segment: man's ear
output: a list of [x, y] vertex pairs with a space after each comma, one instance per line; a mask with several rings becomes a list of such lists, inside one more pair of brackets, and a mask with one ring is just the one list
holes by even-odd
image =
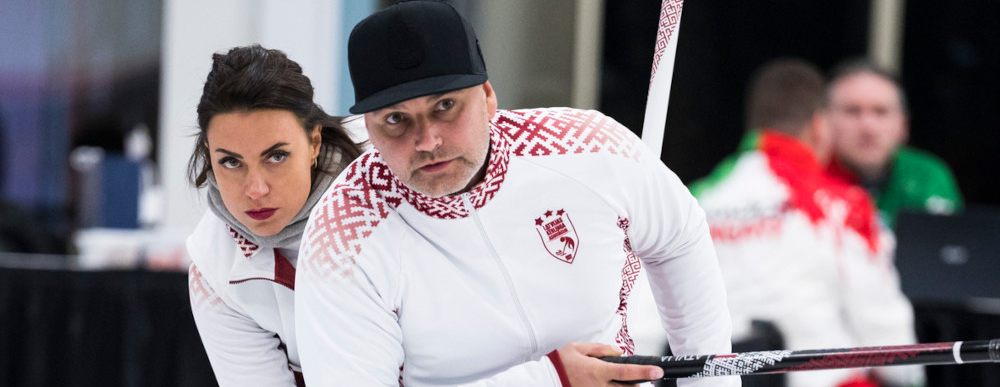
[[827, 116], [825, 111], [819, 110], [814, 113], [812, 117], [808, 120], [801, 136], [801, 140], [811, 147], [815, 155], [824, 164], [831, 154], [833, 146], [832, 141], [832, 133], [827, 120]]
[[486, 81], [482, 86], [486, 95], [487, 111], [489, 119], [492, 120], [497, 112], [498, 104], [496, 95], [489, 81]]

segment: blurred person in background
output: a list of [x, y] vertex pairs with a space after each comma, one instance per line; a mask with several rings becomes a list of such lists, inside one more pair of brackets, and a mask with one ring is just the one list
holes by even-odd
[[189, 270], [189, 290], [194, 318], [220, 386], [302, 386], [294, 319], [295, 270], [301, 236], [311, 209], [342, 169], [362, 152], [347, 134], [340, 118], [327, 115], [313, 100], [314, 89], [299, 65], [282, 52], [254, 45], [233, 48], [224, 54], [216, 54], [197, 109], [199, 129], [195, 149], [189, 161], [189, 174], [195, 187], [206, 187], [209, 208], [186, 243], [192, 263]]
[[931, 154], [905, 145], [909, 129], [906, 97], [899, 83], [892, 74], [863, 59], [851, 59], [835, 67], [828, 87], [829, 115], [835, 155], [828, 169], [830, 174], [847, 182], [863, 186], [874, 198], [883, 220], [889, 227], [895, 229], [895, 218], [899, 211], [918, 211], [939, 214], [949, 214], [962, 209], [963, 201], [952, 172], [943, 161]]
[[[734, 320], [734, 343], [746, 338], [755, 319], [773, 323], [782, 336], [786, 349], [793, 350], [915, 343], [912, 307], [901, 292], [890, 257], [895, 245], [890, 231], [879, 228], [870, 198], [861, 188], [833, 180], [825, 174], [823, 165], [830, 152], [830, 135], [825, 116], [825, 82], [816, 66], [798, 59], [784, 58], [769, 62], [755, 72], [747, 91], [747, 132], [738, 152], [722, 162], [708, 177], [690, 186], [706, 213], [726, 285], [730, 310]], [[878, 386], [911, 386], [923, 384], [922, 368], [889, 366], [870, 375], [863, 370], [833, 370], [787, 373], [789, 387]]]

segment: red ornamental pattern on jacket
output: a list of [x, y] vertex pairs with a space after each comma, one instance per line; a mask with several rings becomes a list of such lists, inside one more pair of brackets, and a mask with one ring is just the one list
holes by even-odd
[[628, 232], [630, 221], [626, 218], [618, 218], [618, 227], [622, 230], [625, 237], [623, 244], [623, 250], [626, 254], [626, 261], [622, 271], [622, 287], [620, 291], [620, 305], [616, 312], [622, 320], [622, 326], [615, 339], [617, 343], [625, 355], [633, 355], [635, 348], [634, 343], [630, 336], [627, 326], [627, 301], [637, 278], [641, 271], [641, 262], [635, 255], [632, 249], [631, 242], [628, 236]]
[[249, 258], [255, 254], [260, 247], [252, 242], [251, 242], [236, 230], [231, 227], [232, 226], [227, 226], [230, 234], [233, 238], [237, 245], [243, 253], [246, 258]]
[[496, 125], [510, 135], [513, 140], [513, 151], [516, 156], [537, 156], [590, 153], [608, 153], [637, 160], [641, 145], [629, 131], [609, 117], [594, 111], [588, 111], [565, 109], [548, 109], [539, 111], [504, 111], [496, 121]]
[[198, 270], [196, 266], [192, 264], [189, 268], [189, 293], [192, 301], [192, 305], [197, 308], [210, 308], [219, 304], [223, 301], [214, 291], [204, 278], [202, 273]]
[[[475, 209], [481, 208], [492, 199], [500, 188], [506, 176], [510, 153], [510, 139], [495, 128], [491, 128], [491, 152], [488, 163], [487, 172], [483, 181], [476, 185], [469, 193], [471, 203]], [[393, 177], [395, 188], [409, 204], [426, 215], [440, 219], [456, 219], [463, 218], [469, 215], [460, 195], [446, 196], [438, 198], [431, 198], [414, 191]]]
[[354, 258], [361, 250], [360, 244], [402, 200], [402, 196], [394, 189], [398, 182], [376, 153], [368, 152], [347, 167], [346, 178], [318, 202], [304, 233], [304, 242], [301, 253], [303, 257], [312, 257], [301, 262], [307, 273], [324, 278], [339, 276], [347, 277], [353, 274]]
[[[196, 307], [213, 307], [222, 302], [222, 299], [217, 295], [201, 272], [193, 263], [189, 269], [189, 292], [191, 296], [192, 304]], [[226, 225], [227, 230], [237, 245], [244, 256], [249, 259], [259, 250], [259, 246], [251, 242], [236, 230], [230, 226]]]
[[[348, 166], [343, 179], [318, 204], [304, 233], [303, 256], [310, 257], [303, 262], [308, 272], [323, 277], [352, 275], [355, 258], [361, 251], [361, 244], [393, 210], [405, 201], [424, 214], [438, 219], [455, 219], [469, 216], [460, 196], [430, 198], [408, 188], [393, 175], [375, 149], [364, 154]], [[486, 205], [500, 189], [505, 178], [510, 157], [537, 156], [590, 153], [608, 153], [637, 160], [643, 145], [625, 128], [612, 119], [598, 112], [569, 109], [539, 109], [516, 111], [501, 111], [491, 124], [489, 165], [484, 180], [469, 192], [473, 207], [478, 209]]]

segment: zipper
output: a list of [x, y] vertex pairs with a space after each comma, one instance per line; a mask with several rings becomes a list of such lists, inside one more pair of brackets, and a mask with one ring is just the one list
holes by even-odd
[[470, 200], [470, 193], [463, 193], [461, 196], [463, 203], [470, 215], [481, 235], [486, 245], [489, 254], [503, 276], [507, 284], [508, 290], [522, 323], [528, 334], [531, 351], [522, 360], [526, 362], [531, 360], [531, 355], [538, 351], [538, 345], [536, 335], [531, 325], [524, 309], [520, 301], [512, 280], [506, 268], [496, 252], [479, 219], [476, 211]]

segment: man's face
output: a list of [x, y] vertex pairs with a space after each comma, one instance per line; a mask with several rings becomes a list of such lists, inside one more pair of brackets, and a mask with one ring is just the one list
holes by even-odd
[[497, 101], [490, 83], [441, 94], [414, 98], [365, 114], [365, 120], [371, 143], [380, 153], [394, 175], [410, 188], [427, 196], [438, 197], [465, 192], [481, 180], [489, 149], [489, 123], [496, 113]]
[[832, 87], [830, 93], [830, 108], [829, 123], [831, 127], [835, 152], [842, 161], [866, 174], [880, 174], [887, 165], [896, 148], [907, 139], [907, 119], [903, 112], [899, 92], [892, 82], [875, 74], [867, 73], [857, 73], [837, 81]]

